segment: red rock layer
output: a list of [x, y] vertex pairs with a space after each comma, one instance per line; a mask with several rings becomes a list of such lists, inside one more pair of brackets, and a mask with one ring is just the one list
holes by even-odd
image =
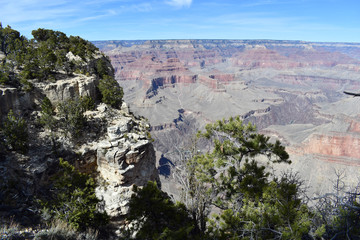
[[360, 87], [360, 82], [358, 81], [346, 79], [333, 78], [316, 76], [304, 75], [294, 75], [280, 74], [282, 75], [277, 75], [275, 79], [273, 80], [280, 82], [295, 85], [301, 85], [316, 86], [321, 88], [322, 89], [330, 90], [334, 90], [336, 91], [346, 84], [350, 84], [352, 86], [356, 87]]

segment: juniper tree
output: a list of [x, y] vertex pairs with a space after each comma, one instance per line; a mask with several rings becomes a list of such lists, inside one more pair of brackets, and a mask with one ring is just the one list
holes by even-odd
[[18, 116], [15, 115], [12, 110], [10, 110], [3, 124], [3, 129], [2, 131], [4, 136], [5, 144], [9, 149], [21, 152], [22, 153], [26, 153], [28, 150], [28, 137], [29, 139], [27, 125], [25, 121], [22, 117]]
[[222, 120], [206, 126], [204, 132], [199, 132], [198, 136], [210, 140], [213, 146], [212, 150], [206, 153], [197, 155], [191, 160], [194, 164], [194, 175], [206, 190], [206, 198], [210, 200], [213, 205], [221, 209], [220, 214], [209, 220], [207, 233], [209, 239], [300, 239], [308, 234], [311, 225], [310, 212], [302, 200], [300, 194], [300, 183], [294, 175], [286, 174], [281, 177], [277, 177], [267, 170], [267, 165], [281, 163], [291, 163], [289, 156], [284, 147], [279, 141], [270, 141], [270, 138], [256, 132], [256, 127], [250, 123], [245, 126], [240, 118], [236, 117], [228, 120]]

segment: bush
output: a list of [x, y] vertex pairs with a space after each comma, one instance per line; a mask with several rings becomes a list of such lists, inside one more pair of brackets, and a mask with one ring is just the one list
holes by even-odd
[[119, 85], [117, 81], [112, 77], [106, 75], [101, 79], [100, 80], [99, 85], [98, 87], [102, 96], [102, 102], [103, 102], [110, 105], [115, 108], [120, 108], [122, 103], [123, 94], [123, 90]]
[[53, 177], [52, 199], [48, 201], [41, 201], [44, 207], [43, 211], [50, 214], [50, 218], [63, 221], [67, 223], [76, 230], [85, 230], [89, 228], [98, 228], [108, 223], [108, 217], [106, 213], [102, 213], [97, 210], [97, 205], [100, 201], [95, 194], [95, 187], [96, 187], [94, 179], [88, 175], [80, 172], [73, 166], [66, 161], [60, 159], [61, 171]]
[[7, 119], [4, 122], [4, 126], [2, 131], [4, 136], [5, 144], [6, 146], [12, 150], [18, 151], [22, 153], [26, 153], [28, 149], [28, 133], [27, 126], [25, 120], [21, 117], [15, 116], [12, 110], [8, 113]]
[[83, 127], [84, 128], [87, 121], [85, 116], [84, 114], [85, 110], [83, 106], [81, 101], [78, 99], [70, 99], [68, 100], [63, 102], [58, 105], [59, 116], [60, 118], [59, 124], [62, 129], [64, 132], [65, 136], [68, 136], [74, 140], [78, 139], [81, 135]]
[[136, 234], [136, 239], [197, 239], [198, 236], [193, 233], [194, 225], [185, 206], [179, 203], [175, 204], [172, 202], [169, 196], [158, 188], [155, 182], [151, 182], [149, 181], [147, 185], [140, 189], [135, 186], [134, 189], [135, 193], [132, 197], [129, 204], [130, 209], [129, 216], [129, 220], [135, 220], [134, 224], [134, 228], [130, 230], [130, 235]]
[[81, 104], [84, 109], [84, 110], [88, 111], [86, 110], [94, 110], [95, 108], [95, 103], [93, 99], [89, 96], [84, 96], [80, 97]]
[[50, 100], [46, 97], [42, 100], [41, 107], [41, 111], [40, 124], [41, 124], [46, 128], [50, 130], [53, 130], [56, 124], [56, 121], [54, 117], [53, 118], [54, 112], [54, 108]]

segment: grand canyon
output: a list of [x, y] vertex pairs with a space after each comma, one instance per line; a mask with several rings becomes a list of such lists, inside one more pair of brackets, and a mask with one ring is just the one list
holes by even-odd
[[[344, 181], [353, 186], [358, 183], [358, 172], [360, 168], [360, 99], [344, 94], [343, 91], [360, 92], [360, 43], [332, 43], [293, 41], [261, 40], [154, 40], [138, 41], [98, 41], [93, 43], [110, 58], [115, 70], [116, 79], [124, 89], [126, 103], [130, 104], [131, 112], [147, 117], [152, 125], [151, 130], [158, 158], [162, 157], [159, 163], [159, 168], [165, 168], [168, 162], [176, 164], [179, 152], [184, 151], [197, 130], [201, 130], [207, 123], [232, 116], [240, 116], [244, 121], [255, 123], [260, 132], [279, 140], [285, 145], [293, 163], [290, 168], [298, 172], [306, 182], [311, 192], [319, 194], [332, 190], [332, 182], [340, 171], [345, 175]], [[281, 166], [279, 172], [284, 170], [290, 166]], [[164, 185], [166, 189], [166, 179], [163, 175]], [[170, 173], [164, 170], [165, 175]]]

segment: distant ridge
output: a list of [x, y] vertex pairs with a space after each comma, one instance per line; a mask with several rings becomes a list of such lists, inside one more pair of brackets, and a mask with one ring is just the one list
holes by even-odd
[[143, 44], [147, 42], [152, 43], [163, 43], [167, 42], [186, 43], [184, 42], [196, 44], [209, 43], [225, 43], [229, 44], [233, 43], [256, 44], [301, 44], [324, 45], [334, 45], [351, 46], [355, 46], [360, 47], [360, 43], [352, 42], [317, 42], [298, 40], [282, 40], [260, 39], [151, 39], [147, 40], [97, 40], [91, 42], [100, 48], [106, 44], [111, 44], [117, 46], [129, 47], [135, 45], [139, 45]]

